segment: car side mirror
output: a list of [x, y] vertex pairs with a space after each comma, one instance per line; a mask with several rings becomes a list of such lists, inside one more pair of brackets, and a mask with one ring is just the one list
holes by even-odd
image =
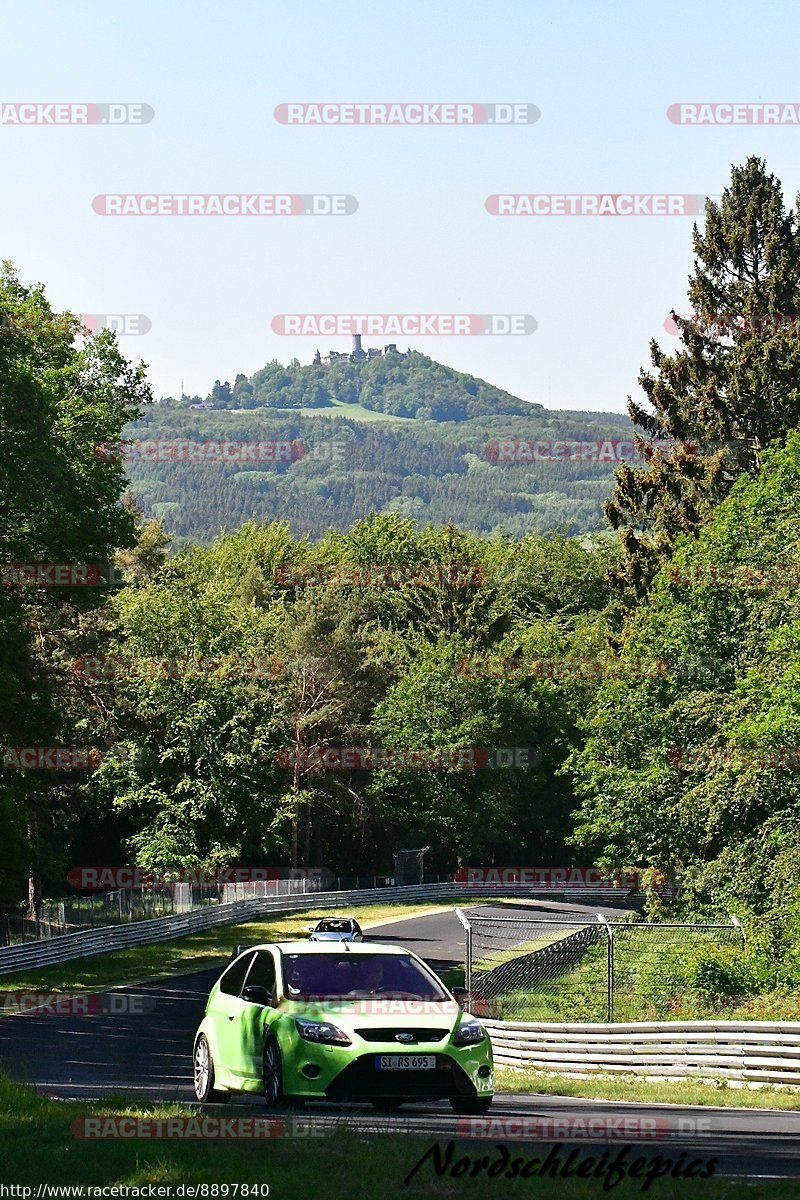
[[240, 997], [247, 1002], [258, 1004], [262, 1006], [271, 1006], [273, 1002], [273, 997], [270, 989], [257, 985], [248, 985], [243, 990]]
[[469, 994], [467, 989], [463, 987], [452, 987], [451, 991], [454, 998], [461, 1008], [465, 1008], [467, 1003]]

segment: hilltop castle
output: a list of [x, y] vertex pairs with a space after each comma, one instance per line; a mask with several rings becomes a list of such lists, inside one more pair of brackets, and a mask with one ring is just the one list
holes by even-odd
[[402, 357], [406, 356], [404, 352], [398, 352], [396, 344], [386, 344], [383, 349], [373, 348], [363, 349], [361, 343], [361, 334], [353, 334], [352, 339], [352, 347], [350, 352], [338, 352], [331, 349], [326, 356], [321, 356], [320, 351], [316, 351], [313, 361], [314, 365], [330, 365], [336, 363], [352, 362], [357, 363], [392, 354], [396, 354]]

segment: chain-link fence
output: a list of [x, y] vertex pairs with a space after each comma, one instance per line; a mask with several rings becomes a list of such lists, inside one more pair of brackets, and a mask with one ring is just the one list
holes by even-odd
[[[36, 916], [28, 914], [22, 905], [0, 909], [0, 946], [49, 938], [82, 929], [115, 925], [126, 922], [190, 912], [206, 906], [274, 896], [299, 895], [315, 892], [385, 888], [389, 891], [398, 882], [394, 877], [385, 875], [337, 876], [325, 868], [311, 868], [300, 878], [240, 881], [175, 882], [152, 886], [126, 887], [104, 892], [89, 892], [63, 899], [44, 901]], [[425, 881], [429, 883], [451, 882], [450, 875], [432, 875]]]
[[544, 917], [467, 915], [457, 909], [465, 931], [465, 980], [473, 1013], [496, 1019], [527, 1021], [643, 1021], [715, 1014], [715, 999], [734, 970], [734, 961], [744, 944], [742, 927], [733, 919], [725, 923], [693, 924], [655, 924], [628, 920], [610, 921], [599, 915], [593, 920]]
[[27, 914], [22, 907], [0, 911], [0, 945], [9, 945], [52, 937], [82, 929], [100, 927], [194, 911], [203, 907], [269, 896], [304, 894], [322, 890], [326, 880], [312, 875], [301, 879], [237, 881], [233, 882], [175, 882], [155, 887], [139, 886], [104, 892], [93, 892], [60, 900], [43, 902], [36, 915]]

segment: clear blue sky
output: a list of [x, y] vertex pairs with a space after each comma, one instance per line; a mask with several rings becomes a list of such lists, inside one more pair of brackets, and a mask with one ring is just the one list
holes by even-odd
[[[654, 192], [719, 194], [732, 164], [758, 152], [782, 181], [790, 203], [800, 185], [800, 127], [682, 127], [667, 121], [666, 107], [680, 100], [800, 101], [797, 56], [800, 8], [784, 0], [760, 8], [742, 0], [670, 4], [444, 0], [370, 4], [324, 0], [142, 0], [126, 5], [88, 0], [3, 0], [3, 101], [140, 101], [153, 105], [156, 119], [142, 127], [0, 127], [4, 184], [0, 193], [1, 255], [15, 260], [24, 279], [46, 283], [54, 304], [81, 312], [145, 313], [154, 324], [147, 336], [120, 340], [126, 354], [147, 361], [156, 393], [207, 392], [214, 379], [250, 373], [270, 359], [309, 361], [316, 347], [346, 349], [347, 341], [273, 335], [269, 321], [280, 312], [531, 312], [539, 323], [532, 337], [410, 339], [413, 347], [549, 407], [622, 410], [653, 335], [672, 346], [662, 324], [671, 306], [683, 311], [691, 262], [690, 217], [494, 219], [483, 206], [493, 192]], [[272, 114], [276, 104], [292, 101], [398, 100], [528, 101], [542, 110], [537, 124], [512, 127], [311, 128], [278, 125]], [[360, 211], [347, 218], [102, 218], [91, 211], [92, 196], [110, 192], [342, 192], [358, 196]]]

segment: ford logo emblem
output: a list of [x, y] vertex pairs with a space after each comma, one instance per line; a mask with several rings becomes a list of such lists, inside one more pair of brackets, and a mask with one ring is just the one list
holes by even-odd
[[414, 1041], [414, 1035], [409, 1032], [402, 1032], [395, 1035], [398, 1042], [406, 1043], [410, 1043]]

